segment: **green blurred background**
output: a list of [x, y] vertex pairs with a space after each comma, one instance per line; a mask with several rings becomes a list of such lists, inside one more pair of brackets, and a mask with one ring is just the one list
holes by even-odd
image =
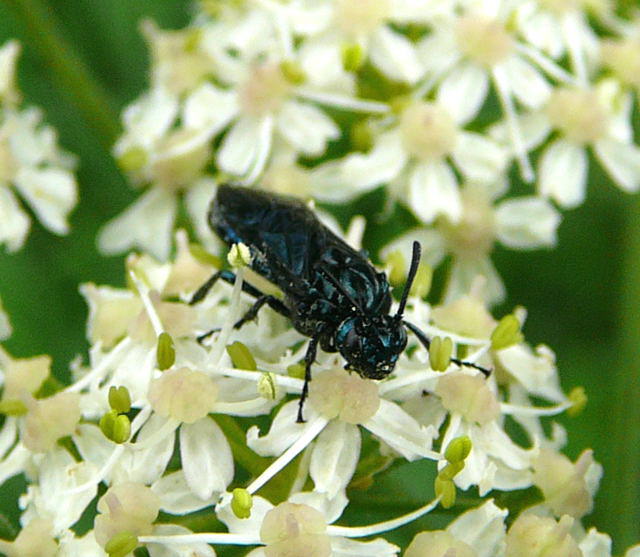
[[[71, 359], [88, 348], [84, 337], [86, 309], [77, 287], [85, 281], [123, 285], [123, 258], [98, 256], [94, 240], [98, 228], [136, 198], [111, 158], [109, 146], [119, 132], [119, 112], [148, 86], [149, 53], [137, 27], [141, 18], [152, 17], [162, 28], [179, 28], [189, 22], [192, 4], [178, 0], [5, 0], [0, 3], [0, 44], [17, 37], [24, 47], [18, 63], [18, 82], [27, 104], [43, 107], [46, 121], [58, 129], [61, 146], [79, 156], [80, 203], [71, 218], [73, 232], [65, 238], [54, 237], [35, 224], [23, 250], [13, 256], [0, 251], [0, 295], [13, 323], [14, 334], [4, 345], [14, 356], [23, 357], [46, 353], [53, 355], [56, 375], [64, 379]], [[564, 390], [583, 384], [590, 399], [586, 409], [578, 418], [560, 418], [569, 431], [568, 455], [574, 460], [585, 447], [591, 447], [606, 470], [593, 512], [584, 522], [612, 535], [616, 555], [640, 539], [640, 358], [640, 196], [631, 197], [617, 190], [596, 165], [592, 165], [588, 195], [585, 205], [565, 214], [559, 233], [558, 249], [531, 253], [497, 250], [494, 260], [506, 284], [510, 299], [495, 312], [499, 317], [518, 303], [530, 310], [524, 333], [532, 344], [544, 342], [555, 349]], [[414, 493], [420, 467], [406, 465], [395, 470], [384, 481], [389, 489], [397, 490], [408, 509], [425, 501]], [[394, 516], [388, 508], [371, 508], [373, 493], [350, 511], [354, 523]], [[0, 489], [0, 511], [16, 523], [15, 491], [23, 488], [15, 478]], [[399, 539], [408, 539], [419, 528], [436, 527], [435, 516], [405, 531]], [[371, 229], [366, 237], [373, 242], [381, 236]], [[362, 201], [374, 204], [376, 194]]]

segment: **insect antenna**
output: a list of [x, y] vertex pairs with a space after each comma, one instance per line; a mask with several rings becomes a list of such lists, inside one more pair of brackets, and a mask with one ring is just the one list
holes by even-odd
[[409, 293], [417, 272], [421, 255], [421, 247], [419, 242], [415, 241], [413, 243], [413, 248], [411, 264], [406, 283], [403, 291], [398, 310], [395, 316], [397, 319], [401, 319], [404, 311]]

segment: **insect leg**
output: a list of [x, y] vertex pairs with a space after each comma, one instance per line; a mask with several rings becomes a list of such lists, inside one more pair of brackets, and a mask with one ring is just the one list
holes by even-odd
[[202, 285], [198, 289], [194, 294], [189, 302], [189, 305], [194, 305], [204, 299], [208, 293], [218, 280], [221, 278], [232, 284], [235, 279], [235, 275], [230, 271], [224, 270], [220, 270], [216, 272]]
[[308, 395], [309, 383], [311, 380], [311, 367], [315, 359], [317, 351], [317, 347], [319, 340], [319, 335], [312, 337], [308, 346], [305, 356], [305, 377], [304, 384], [299, 403], [297, 422], [300, 423], [304, 423], [305, 421], [302, 414], [304, 403]]
[[[253, 296], [257, 299], [253, 306], [249, 310], [233, 327], [238, 329], [248, 321], [253, 320], [262, 306], [266, 303], [277, 312], [286, 317], [290, 317], [289, 311], [283, 302], [274, 296], [266, 295], [250, 284], [243, 280], [242, 289], [243, 291]], [[231, 270], [220, 270], [213, 274], [195, 293], [190, 300], [189, 305], [193, 305], [199, 302], [204, 298], [219, 279], [221, 279], [231, 284], [235, 282], [236, 276]], [[199, 343], [221, 329], [215, 328], [197, 337]]]
[[[423, 346], [429, 351], [430, 341], [424, 332], [410, 322], [403, 320], [403, 322], [408, 329], [413, 332]], [[465, 361], [452, 357], [450, 361], [460, 366], [470, 367], [480, 371], [487, 377], [491, 374], [491, 370], [481, 366], [472, 362]]]
[[277, 298], [270, 295], [260, 294], [257, 298], [253, 306], [247, 311], [243, 317], [234, 324], [234, 328], [237, 329], [241, 328], [244, 324], [256, 318], [258, 312], [265, 303], [266, 303], [277, 312], [286, 317], [290, 317], [289, 311], [283, 302]]

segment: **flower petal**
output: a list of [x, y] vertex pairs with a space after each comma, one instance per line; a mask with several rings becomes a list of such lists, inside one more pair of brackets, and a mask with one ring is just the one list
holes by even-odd
[[303, 42], [298, 53], [298, 59], [302, 69], [308, 80], [308, 84], [314, 88], [352, 95], [355, 91], [353, 75], [345, 71], [343, 65], [340, 45], [342, 40], [331, 32], [310, 38]]
[[205, 417], [192, 424], [182, 424], [180, 428], [180, 452], [183, 469], [186, 480], [193, 493], [202, 499], [210, 499], [215, 492], [222, 493], [233, 479], [234, 469], [233, 457], [225, 435], [217, 424], [210, 417]]
[[15, 70], [17, 58], [21, 49], [20, 43], [16, 40], [10, 40], [0, 47], [0, 97], [4, 103], [17, 101], [20, 97], [15, 85]]
[[185, 101], [182, 119], [185, 127], [199, 129], [208, 128], [211, 135], [215, 135], [228, 124], [237, 113], [238, 109], [236, 96], [233, 92], [219, 89], [208, 83], [204, 83], [191, 93]]
[[343, 489], [332, 498], [328, 498], [326, 494], [315, 491], [302, 492], [296, 493], [290, 496], [289, 501], [293, 503], [304, 504], [314, 508], [321, 512], [329, 525], [339, 518], [348, 504], [348, 500]]
[[433, 439], [438, 434], [435, 428], [422, 426], [398, 405], [381, 398], [379, 408], [374, 416], [361, 425], [372, 432], [401, 454], [408, 460], [415, 460], [421, 457], [433, 458], [434, 454], [431, 448]]
[[525, 16], [526, 10], [537, 9], [533, 5], [523, 4], [522, 6], [523, 10], [518, 10], [519, 27], [527, 41], [537, 48], [548, 53], [552, 58], [556, 59], [560, 57], [565, 50], [560, 26], [557, 18], [552, 13], [543, 11], [537, 11], [528, 17]]
[[117, 154], [121, 154], [128, 148], [132, 146], [139, 146], [148, 150], [152, 149], [157, 139], [165, 135], [178, 114], [179, 106], [177, 97], [169, 93], [165, 88], [155, 87], [126, 108], [123, 115], [123, 121], [126, 132], [117, 142], [114, 150]]
[[524, 386], [527, 391], [536, 396], [558, 403], [565, 402], [566, 398], [560, 386], [557, 374], [554, 355], [548, 348], [541, 346], [537, 348], [535, 353], [527, 344], [518, 344], [496, 352], [496, 356], [504, 370]]
[[511, 56], [504, 64], [505, 70], [511, 85], [511, 89], [518, 100], [521, 104], [530, 109], [536, 109], [541, 107], [549, 98], [551, 91], [551, 86], [536, 68], [519, 56]]
[[532, 196], [508, 199], [500, 203], [495, 212], [497, 238], [505, 245], [515, 249], [530, 249], [544, 246], [553, 247], [556, 243], [557, 238], [556, 234], [557, 228], [561, 220], [561, 215], [547, 200]]
[[599, 140], [594, 146], [597, 157], [616, 183], [625, 191], [632, 193], [640, 190], [640, 148], [633, 144], [620, 142], [615, 140]]
[[[143, 449], [127, 451], [120, 458], [112, 473], [112, 480], [115, 484], [119, 481], [126, 481], [140, 483], [148, 485], [159, 479], [165, 471], [173, 453], [175, 437], [175, 433], [171, 432], [168, 436], [164, 437], [157, 442]], [[137, 443], [151, 438], [166, 424], [166, 419], [154, 413], [142, 427], [137, 437]]]
[[203, 177], [190, 186], [185, 195], [184, 199], [187, 211], [200, 241], [207, 247], [208, 251], [215, 253], [221, 253], [222, 242], [217, 235], [213, 233], [208, 223], [207, 215], [211, 201], [215, 194], [217, 185], [216, 181], [208, 177]]
[[469, 62], [464, 62], [450, 71], [439, 87], [436, 98], [438, 104], [445, 106], [457, 123], [463, 124], [474, 118], [485, 101], [488, 91], [488, 76], [486, 71], [480, 67]]
[[540, 195], [552, 198], [565, 208], [573, 208], [579, 205], [584, 201], [587, 175], [588, 159], [584, 148], [563, 139], [558, 139], [546, 148], [539, 163], [539, 171], [538, 188]]
[[[541, 145], [551, 132], [551, 128], [548, 117], [542, 112], [531, 112], [519, 115], [519, 125], [523, 143], [526, 150], [530, 151]], [[489, 134], [493, 139], [508, 147], [512, 147], [512, 143], [508, 125], [505, 119], [489, 127]]]
[[417, 163], [409, 178], [409, 207], [425, 224], [429, 224], [439, 215], [445, 215], [453, 222], [457, 222], [460, 218], [462, 211], [461, 200], [456, 178], [449, 165], [442, 161]]
[[181, 515], [191, 513], [211, 505], [215, 504], [218, 497], [215, 492], [209, 499], [202, 499], [193, 493], [187, 482], [183, 471], [179, 470], [168, 474], [158, 479], [150, 488], [159, 496], [161, 503], [161, 509], [166, 512], [173, 514]]
[[311, 457], [310, 468], [310, 474], [314, 482], [315, 490], [326, 494], [331, 499], [340, 491], [346, 488], [355, 470], [360, 454], [361, 439], [358, 427], [338, 420], [331, 421], [318, 437]]
[[432, 78], [436, 78], [442, 75], [449, 74], [452, 68], [460, 58], [456, 44], [455, 34], [447, 31], [429, 34], [417, 44], [418, 54], [425, 70]]
[[309, 174], [309, 186], [316, 199], [333, 203], [344, 203], [379, 185], [387, 183], [395, 178], [402, 169], [406, 160], [406, 154], [401, 145], [398, 135], [393, 132], [381, 135], [371, 151], [364, 153], [355, 153], [347, 156], [341, 160], [328, 162], [320, 165], [311, 170]]
[[66, 219], [68, 214], [77, 203], [77, 188], [74, 176], [68, 171], [53, 167], [41, 169], [21, 167], [15, 178], [15, 185], [34, 211], [43, 225], [54, 233], [65, 234], [70, 230]]
[[434, 268], [441, 262], [445, 255], [446, 251], [444, 240], [439, 232], [432, 229], [418, 228], [411, 230], [399, 237], [393, 240], [380, 251], [380, 257], [384, 261], [389, 254], [395, 251], [399, 251], [403, 254], [408, 270], [412, 253], [412, 246], [414, 241], [418, 241], [421, 245], [422, 251], [422, 260]]
[[492, 557], [499, 554], [504, 543], [505, 529], [505, 519], [508, 514], [507, 510], [501, 509], [494, 504], [492, 499], [481, 506], [466, 512], [454, 520], [446, 529], [457, 539], [463, 541], [473, 547], [479, 557]]
[[461, 132], [458, 136], [457, 143], [452, 155], [456, 164], [467, 179], [487, 182], [492, 181], [503, 172], [506, 166], [508, 157], [507, 151], [491, 140], [482, 135], [469, 132]]
[[241, 117], [231, 128], [227, 133], [217, 153], [217, 162], [221, 169], [232, 174], [241, 176], [247, 173], [249, 169], [254, 162], [258, 152], [258, 148], [261, 125], [260, 127], [261, 120], [248, 117]]
[[475, 259], [468, 259], [459, 257], [454, 260], [450, 273], [446, 288], [444, 299], [446, 304], [470, 293], [475, 282], [479, 276], [484, 278], [485, 282], [482, 292], [483, 298], [488, 305], [492, 305], [503, 300], [505, 296], [505, 287], [497, 271], [488, 257], [479, 257]]
[[111, 220], [100, 230], [98, 237], [98, 245], [100, 250], [107, 254], [121, 253], [135, 247], [148, 251], [161, 260], [166, 260], [170, 252], [171, 234], [173, 229], [176, 207], [176, 200], [174, 194], [164, 189], [153, 187], [122, 213]]
[[321, 110], [311, 105], [293, 101], [289, 101], [283, 105], [276, 119], [276, 125], [278, 130], [293, 147], [298, 151], [308, 155], [319, 156], [325, 151], [327, 142], [339, 137], [340, 131], [337, 125]]
[[[210, 545], [204, 542], [194, 542], [196, 541], [177, 544], [161, 544], [151, 543], [145, 544], [150, 557], [216, 557], [216, 552]], [[174, 524], [158, 524], [153, 526], [153, 536], [178, 536], [182, 535], [187, 536], [194, 533], [185, 527]], [[89, 555], [87, 552], [81, 555]]]
[[33, 495], [33, 503], [38, 515], [52, 520], [55, 532], [61, 532], [71, 526], [78, 520], [97, 492], [97, 484], [90, 484], [81, 491], [68, 496], [66, 492], [78, 486], [83, 485], [94, 475], [96, 470], [94, 466], [86, 462], [76, 462], [66, 450], [58, 448], [47, 453], [39, 467], [39, 489]]
[[273, 420], [269, 432], [261, 437], [256, 426], [251, 427], [247, 432], [247, 443], [250, 448], [262, 456], [278, 456], [293, 444], [298, 438], [302, 436], [308, 427], [313, 424], [312, 415], [313, 409], [309, 404], [305, 408], [305, 417], [308, 421], [301, 424], [296, 421], [298, 410], [298, 400], [291, 400], [282, 406], [280, 410]]
[[332, 537], [331, 541], [332, 557], [370, 557], [374, 555], [377, 557], [392, 557], [397, 555], [400, 549], [394, 545], [381, 538], [377, 538], [370, 541], [359, 541], [352, 539], [341, 537]]
[[393, 31], [388, 26], [382, 26], [372, 35], [369, 51], [370, 61], [384, 74], [393, 80], [414, 84], [419, 79], [423, 72], [422, 66], [420, 65], [414, 45], [405, 37]]
[[0, 184], [0, 244], [6, 244], [8, 251], [13, 252], [21, 248], [24, 242], [30, 226], [30, 219], [20, 206], [12, 191]]

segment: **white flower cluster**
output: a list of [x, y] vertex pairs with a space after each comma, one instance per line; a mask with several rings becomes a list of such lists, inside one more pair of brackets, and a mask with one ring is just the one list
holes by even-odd
[[[98, 243], [106, 253], [141, 248], [145, 254], [127, 258], [127, 289], [85, 284], [80, 289], [89, 306], [89, 359], [71, 364], [72, 384], [63, 387], [52, 380], [48, 355], [16, 360], [0, 346], [0, 483], [23, 473], [28, 487], [19, 500], [22, 530], [13, 541], [0, 540], [0, 552], [9, 556], [127, 556], [143, 544], [151, 557], [212, 556], [224, 545], [251, 546], [250, 556], [396, 556], [401, 549], [380, 536], [440, 507], [456, 516], [445, 529], [421, 532], [405, 550], [409, 557], [452, 555], [497, 557], [557, 555], [596, 557], [611, 556], [611, 538], [580, 522], [591, 510], [602, 471], [589, 449], [572, 462], [561, 453], [567, 432], [549, 417], [579, 411], [586, 399], [582, 390], [562, 393], [551, 348], [527, 345], [520, 331], [527, 313], [521, 307], [498, 322], [488, 308], [504, 296], [504, 287], [489, 257], [496, 241], [516, 250], [555, 245], [560, 212], [583, 202], [591, 153], [620, 188], [632, 192], [640, 188], [640, 153], [629, 121], [640, 90], [640, 25], [620, 19], [607, 2], [595, 0], [237, 0], [201, 0], [198, 13], [187, 29], [164, 32], [148, 21], [141, 26], [152, 50], [151, 88], [124, 111], [124, 130], [113, 153], [134, 184], [146, 190], [135, 204], [102, 228]], [[228, 179], [330, 203], [344, 203], [383, 185], [390, 203], [401, 202], [412, 212], [418, 227], [386, 245], [380, 253], [393, 275], [405, 278], [410, 241], [420, 240], [432, 267], [451, 254], [451, 275], [440, 306], [423, 301], [430, 277], [423, 267], [404, 314], [433, 340], [429, 353], [412, 334], [391, 375], [380, 383], [345, 371], [341, 357], [319, 351], [302, 422], [296, 421], [308, 340], [268, 307], [238, 331], [233, 326], [252, 304], [241, 284], [259, 279], [247, 267], [247, 247], [235, 247], [228, 260], [237, 273], [233, 286], [219, 282], [199, 305], [187, 302], [222, 262], [174, 230], [179, 201], [183, 201], [203, 244], [216, 248], [204, 217], [217, 183]], [[33, 109], [19, 110], [13, 74], [18, 45], [9, 42], [0, 52], [0, 185], [15, 187], [47, 228], [62, 234], [76, 195], [69, 157], [58, 151], [53, 133]], [[431, 461], [429, 477], [415, 477], [416, 493], [426, 484], [435, 495], [413, 512], [363, 527], [337, 525], [353, 494], [397, 461]], [[11, 250], [22, 246], [29, 222], [9, 187], [0, 187], [0, 240]], [[511, 520], [502, 492], [526, 493], [528, 507]], [[466, 491], [477, 506], [462, 514], [454, 506], [458, 490]], [[359, 249], [362, 220], [345, 235]], [[12, 333], [0, 306], [0, 341]], [[513, 196], [512, 181], [520, 179], [529, 195]], [[93, 517], [92, 527], [80, 536], [75, 525]], [[452, 356], [479, 366], [455, 366]]]
[[21, 46], [15, 41], [10, 41], [0, 48], [0, 246], [4, 245], [10, 252], [22, 248], [30, 227], [31, 218], [23, 208], [11, 188], [15, 188], [45, 228], [59, 235], [69, 233], [67, 218], [77, 201], [77, 187], [73, 173], [75, 158], [59, 149], [55, 130], [42, 124], [42, 112], [34, 107], [21, 108], [21, 96], [16, 86], [15, 67]]
[[[566, 397], [559, 387], [553, 352], [543, 345], [532, 350], [518, 330], [525, 312], [497, 324], [477, 296], [471, 295], [433, 309], [418, 297], [410, 297], [405, 315], [414, 322], [429, 323], [429, 335], [452, 338], [459, 350], [466, 346], [468, 359], [495, 369], [489, 378], [473, 368], [453, 366], [447, 355], [443, 366], [413, 338], [389, 379], [381, 383], [346, 373], [337, 355], [319, 353], [303, 423], [295, 422], [303, 382], [298, 373], [308, 342], [284, 318], [265, 308], [257, 320], [235, 331], [232, 326], [253, 301], [241, 291], [246, 269], [239, 266], [234, 286], [218, 282], [203, 303], [188, 305], [193, 293], [215, 269], [189, 245], [185, 232], [177, 233], [178, 254], [172, 263], [159, 263], [147, 255], [128, 257], [129, 289], [85, 285], [80, 288], [91, 309], [86, 333], [91, 343], [89, 362], [72, 364], [73, 384], [55, 388], [50, 380], [50, 357], [16, 359], [0, 349], [0, 409], [5, 416], [0, 432], [0, 483], [21, 472], [27, 479], [27, 491], [20, 499], [22, 530], [14, 542], [0, 541], [0, 551], [9, 556], [124, 556], [143, 543], [151, 556], [213, 556], [221, 545], [257, 546], [251, 556], [397, 555], [399, 548], [379, 535], [419, 517], [440, 505], [453, 506], [457, 489], [478, 488], [478, 507], [457, 517], [445, 530], [423, 532], [413, 542], [406, 555], [534, 556], [546, 554], [602, 557], [610, 554], [611, 539], [605, 534], [581, 528], [580, 519], [590, 512], [602, 469], [587, 450], [573, 463], [559, 452], [565, 441], [565, 430], [555, 422], [547, 435], [540, 420], [582, 405], [579, 393]], [[397, 459], [433, 461], [433, 476], [415, 482], [434, 482], [435, 498], [409, 514], [364, 527], [334, 526], [348, 504], [348, 487], [363, 486]], [[488, 495], [537, 487], [539, 501], [507, 528], [508, 509], [498, 507]], [[72, 529], [97, 496], [101, 484], [108, 488], [98, 501], [92, 530], [79, 537]], [[218, 518], [229, 530], [193, 533], [186, 527], [191, 516]], [[274, 416], [267, 433], [255, 426], [241, 428], [235, 417]], [[526, 438], [516, 443], [506, 431], [510, 419], [519, 425]], [[201, 344], [195, 337], [213, 326], [219, 328]], [[242, 265], [242, 249], [230, 261]]]
[[[620, 19], [605, 1], [457, 0], [426, 2], [419, 0], [291, 0], [249, 0], [229, 3], [203, 0], [192, 24], [180, 31], [163, 31], [147, 20], [142, 27], [153, 54], [151, 89], [124, 111], [124, 133], [115, 145], [115, 156], [136, 185], [150, 187], [139, 200], [104, 228], [99, 243], [106, 253], [139, 247], [165, 260], [169, 255], [178, 192], [184, 192], [185, 203], [200, 232], [207, 236], [202, 215], [212, 188], [208, 174], [331, 203], [348, 201], [371, 189], [385, 186], [389, 202], [400, 201], [413, 213], [420, 228], [409, 232], [408, 237], [421, 237], [435, 265], [448, 253], [454, 257], [446, 297], [449, 301], [467, 292], [476, 274], [486, 277], [485, 299], [490, 303], [504, 299], [504, 287], [489, 258], [495, 241], [515, 250], [554, 246], [561, 209], [573, 208], [584, 201], [591, 152], [617, 186], [630, 193], [640, 187], [640, 148], [635, 144], [630, 119], [639, 88], [640, 24]], [[510, 184], [517, 173], [531, 193], [514, 197]], [[596, 36], [592, 22], [596, 20], [606, 37]]]

